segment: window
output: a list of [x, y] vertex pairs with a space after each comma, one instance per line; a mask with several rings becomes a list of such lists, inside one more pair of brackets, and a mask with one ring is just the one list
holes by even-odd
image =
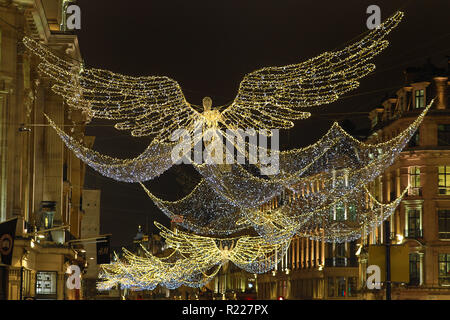
[[408, 209], [407, 212], [407, 229], [405, 233], [407, 238], [417, 238], [422, 237], [421, 222], [421, 210], [419, 209]]
[[418, 167], [409, 167], [410, 171], [409, 173], [410, 177], [410, 186], [413, 188], [420, 188], [420, 168]]
[[438, 125], [438, 145], [441, 146], [450, 146], [450, 124], [440, 124], [442, 125]]
[[439, 233], [439, 239], [450, 239], [450, 210], [438, 210], [438, 223], [439, 229], [438, 227]]
[[414, 286], [418, 286], [420, 283], [420, 255], [417, 253], [411, 253], [413, 254], [409, 254], [409, 268], [410, 276], [409, 285]]
[[345, 243], [336, 243], [335, 246], [335, 255], [333, 261], [333, 266], [338, 267], [343, 267], [347, 266], [346, 247], [347, 244]]
[[444, 286], [450, 286], [450, 254], [439, 254], [438, 260], [439, 266], [439, 285]]
[[340, 203], [336, 205], [336, 220], [339, 221], [345, 221], [345, 207], [343, 203]]
[[57, 272], [37, 272], [36, 277], [36, 294], [39, 295], [55, 295], [56, 297], [56, 290]]
[[349, 203], [347, 209], [348, 207], [348, 220], [354, 222], [356, 222], [356, 207], [354, 203]]
[[348, 289], [347, 296], [351, 297], [356, 295], [357, 285], [357, 277], [349, 277], [348, 280]]
[[328, 280], [328, 297], [334, 297], [334, 279], [333, 277], [329, 277]]
[[335, 256], [338, 257], [345, 257], [346, 255], [346, 243], [336, 243], [335, 246]]
[[424, 90], [422, 89], [415, 91], [415, 108], [424, 108], [425, 104], [425, 101]]
[[[414, 167], [409, 167], [409, 183], [410, 187], [408, 191], [408, 195], [413, 196], [421, 196], [421, 190], [420, 171], [420, 167], [412, 166]], [[391, 200], [393, 199], [392, 197]]]
[[419, 128], [414, 134], [410, 140], [408, 144], [408, 148], [409, 146], [410, 148], [419, 146], [419, 141], [420, 137], [419, 132]]
[[345, 297], [346, 295], [346, 278], [344, 277], [339, 277], [335, 280], [337, 280], [337, 296], [341, 297]]
[[439, 166], [438, 169], [438, 182], [439, 194], [444, 195], [450, 195], [450, 166]]

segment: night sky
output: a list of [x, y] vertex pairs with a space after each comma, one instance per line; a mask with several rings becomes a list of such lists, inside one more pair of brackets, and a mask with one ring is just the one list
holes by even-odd
[[[201, 0], [143, 0], [139, 1], [107, 0], [78, 0], [82, 15], [81, 30], [77, 32], [83, 57], [87, 67], [101, 68], [133, 76], [166, 75], [179, 82], [188, 101], [199, 106], [204, 95], [212, 97], [214, 105], [222, 105], [234, 100], [240, 80], [245, 74], [265, 66], [277, 66], [301, 62], [325, 51], [342, 48], [358, 35], [366, 31], [366, 8], [373, 3], [380, 6], [383, 20], [399, 9], [406, 13], [404, 20], [388, 37], [391, 46], [373, 60], [377, 67], [374, 73], [361, 80], [361, 86], [343, 97], [338, 102], [309, 110], [314, 114], [311, 119], [296, 122], [296, 128], [281, 132], [281, 141], [284, 148], [300, 147], [316, 141], [334, 121], [352, 120], [358, 128], [368, 124], [366, 111], [374, 109], [387, 94], [391, 94], [404, 83], [403, 71], [406, 67], [423, 65], [429, 57], [436, 66], [445, 67], [450, 50], [450, 1], [444, 0], [325, 1]], [[85, 188], [102, 189], [101, 212], [101, 234], [112, 233], [112, 247], [130, 244], [139, 224], [154, 233], [153, 219], [165, 223], [170, 222], [153, 204], [139, 185], [118, 182], [102, 176], [89, 168], [87, 172]], [[150, 141], [145, 138], [132, 138], [128, 132], [114, 130], [112, 122], [93, 121], [87, 128], [86, 134], [96, 136], [94, 149], [110, 156], [130, 158], [142, 152]], [[175, 200], [189, 192], [199, 178], [192, 168], [175, 166], [161, 177], [146, 184], [154, 194], [169, 200]]]

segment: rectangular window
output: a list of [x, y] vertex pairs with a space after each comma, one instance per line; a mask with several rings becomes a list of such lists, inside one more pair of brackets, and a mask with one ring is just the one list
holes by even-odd
[[439, 194], [444, 195], [450, 195], [450, 166], [439, 166], [438, 169], [438, 182]]
[[334, 278], [332, 277], [328, 277], [328, 297], [334, 297], [335, 292], [334, 289], [335, 289], [334, 282]]
[[348, 220], [352, 222], [356, 222], [356, 214], [357, 212], [355, 203], [349, 203], [347, 207], [347, 210]]
[[[413, 167], [409, 167], [409, 186], [408, 195], [411, 196], [421, 196], [421, 190], [420, 171], [420, 167], [412, 166]], [[392, 197], [391, 200], [393, 199]]]
[[438, 221], [439, 239], [450, 239], [450, 210], [438, 210]]
[[419, 132], [419, 128], [414, 134], [410, 140], [408, 144], [408, 148], [409, 146], [410, 148], [419, 146], [419, 141], [420, 137]]
[[335, 280], [337, 280], [337, 296], [340, 297], [346, 297], [346, 278], [344, 277], [339, 277]]
[[409, 285], [414, 286], [418, 286], [420, 283], [420, 255], [416, 253], [413, 253], [409, 255], [409, 266], [410, 278]]
[[421, 210], [417, 209], [408, 209], [407, 214], [408, 214], [407, 225], [407, 230], [406, 237], [409, 238], [418, 238], [422, 237], [422, 233], [420, 221], [421, 219]]
[[424, 108], [425, 104], [425, 101], [424, 90], [422, 89], [415, 91], [415, 108]]
[[420, 183], [420, 167], [415, 167], [409, 167], [410, 171], [409, 173], [410, 179], [410, 186], [413, 188], [420, 188], [421, 184]]
[[352, 296], [356, 296], [357, 284], [357, 277], [349, 277], [348, 280], [348, 289], [347, 296], [352, 297]]
[[335, 255], [333, 261], [333, 266], [338, 267], [343, 267], [347, 266], [346, 247], [346, 243], [336, 243], [335, 246]]
[[439, 266], [439, 285], [444, 286], [450, 286], [450, 254], [439, 254], [438, 260]]
[[39, 295], [55, 295], [55, 297], [57, 292], [56, 290], [57, 272], [37, 272], [36, 275], [36, 294]]
[[438, 145], [441, 146], [450, 146], [450, 124], [442, 124], [438, 125]]
[[343, 203], [340, 203], [336, 205], [336, 220], [339, 221], [345, 221], [345, 207]]

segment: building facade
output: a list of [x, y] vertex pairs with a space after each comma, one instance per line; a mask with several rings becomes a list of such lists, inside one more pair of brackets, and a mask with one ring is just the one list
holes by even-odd
[[99, 267], [97, 263], [97, 245], [96, 243], [97, 239], [100, 235], [100, 208], [101, 190], [88, 190], [84, 189], [82, 192], [82, 208], [84, 215], [81, 224], [81, 238], [87, 242], [83, 242], [87, 266], [83, 275], [83, 297], [86, 299], [95, 299], [97, 295], [96, 284], [99, 272]]
[[[405, 71], [405, 85], [370, 113], [371, 133], [367, 141], [371, 143], [382, 142], [396, 136], [416, 119], [426, 106], [435, 98], [435, 102], [417, 132], [395, 162], [383, 174], [370, 184], [371, 193], [381, 202], [386, 203], [393, 201], [408, 187], [407, 194], [395, 212], [390, 218], [390, 236], [392, 244], [408, 246], [409, 254], [407, 264], [409, 268], [409, 282], [393, 282], [392, 287], [392, 299], [450, 299], [450, 117], [450, 95], [448, 70], [437, 68], [428, 62], [425, 66], [418, 68], [410, 68]], [[366, 285], [369, 256], [369, 246], [385, 244], [383, 224], [375, 230], [360, 240], [347, 243], [329, 243], [298, 237], [293, 238], [288, 253], [272, 272], [258, 276], [258, 298], [263, 299], [385, 299], [384, 283], [380, 290], [368, 290]]]
[[[450, 299], [450, 187], [450, 103], [448, 70], [437, 68], [428, 62], [424, 67], [407, 69], [405, 73], [405, 86], [399, 89], [394, 96], [385, 100], [382, 105], [371, 112], [372, 132], [368, 142], [385, 141], [407, 127], [423, 109], [435, 98], [434, 104], [416, 133], [394, 164], [372, 184], [372, 191], [380, 201], [387, 202], [392, 201], [408, 188], [407, 194], [396, 211], [390, 218], [390, 231], [392, 243], [406, 245], [409, 249], [409, 283], [393, 283], [392, 299]], [[370, 292], [364, 288], [368, 257], [367, 250], [362, 250], [366, 253], [361, 256], [361, 293], [364, 298], [382, 297], [385, 292]], [[383, 225], [363, 242], [364, 248], [371, 244], [383, 243]]]
[[0, 2], [0, 222], [17, 217], [18, 222], [11, 266], [0, 265], [0, 299], [23, 299], [27, 297], [45, 299], [78, 299], [82, 296], [80, 290], [69, 290], [65, 286], [67, 265], [76, 264], [83, 268], [85, 263], [81, 248], [70, 245], [68, 241], [79, 238], [83, 213], [80, 206], [84, 181], [85, 165], [70, 152], [44, 118], [44, 112], [78, 139], [83, 139], [89, 146], [94, 140], [83, 135], [86, 117], [79, 112], [71, 111], [64, 106], [62, 99], [52, 92], [50, 81], [38, 73], [37, 66], [38, 60], [28, 52], [21, 41], [24, 34], [43, 43], [59, 54], [81, 61], [77, 37], [69, 32], [63, 32], [63, 13], [68, 1], [56, 0], [10, 0]]

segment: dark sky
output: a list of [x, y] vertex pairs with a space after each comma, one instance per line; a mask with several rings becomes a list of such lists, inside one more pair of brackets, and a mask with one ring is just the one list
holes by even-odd
[[[281, 139], [293, 147], [299, 147], [313, 142], [325, 132], [334, 120], [352, 119], [359, 127], [366, 125], [366, 115], [355, 114], [373, 109], [387, 95], [403, 84], [402, 71], [409, 66], [421, 66], [429, 58], [438, 66], [446, 66], [446, 55], [450, 54], [450, 0], [386, 0], [380, 1], [348, 0], [344, 1], [220, 0], [156, 0], [125, 1], [121, 0], [77, 0], [82, 12], [81, 29], [78, 33], [82, 55], [87, 66], [106, 69], [129, 75], [166, 75], [179, 82], [189, 102], [200, 105], [203, 96], [211, 96], [215, 105], [221, 105], [233, 100], [240, 81], [245, 74], [262, 67], [297, 63], [329, 50], [341, 48], [355, 37], [366, 31], [366, 8], [373, 3], [380, 6], [383, 20], [400, 8], [407, 14], [400, 26], [389, 35], [391, 46], [375, 59], [376, 72], [361, 80], [361, 87], [347, 94], [339, 102], [313, 109], [313, 118], [297, 122], [295, 129], [281, 132]], [[154, 221], [169, 222], [138, 185], [117, 182], [88, 169], [85, 187], [102, 189], [101, 218], [101, 233], [112, 233], [112, 246], [128, 245], [136, 233], [138, 223], [151, 229]], [[109, 122], [94, 122], [86, 129], [86, 134], [96, 136], [95, 149], [105, 154], [125, 158], [139, 154], [150, 142], [144, 138], [131, 138], [127, 132], [117, 132]], [[154, 193], [166, 199], [174, 200], [185, 194], [198, 178], [191, 169], [174, 167], [161, 177], [146, 184]], [[341, 115], [330, 118], [329, 113]]]

